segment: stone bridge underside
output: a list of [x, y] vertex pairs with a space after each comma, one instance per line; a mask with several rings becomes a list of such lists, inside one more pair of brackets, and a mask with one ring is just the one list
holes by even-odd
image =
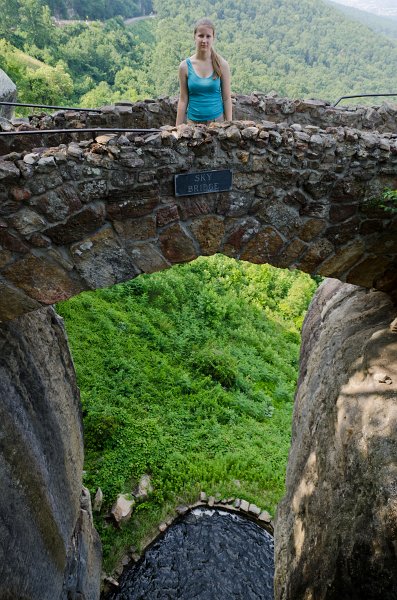
[[[110, 285], [196, 258], [219, 252], [239, 259], [301, 270], [396, 294], [397, 286], [397, 216], [375, 205], [385, 187], [397, 188], [397, 106], [385, 104], [377, 108], [332, 108], [321, 101], [294, 101], [255, 94], [235, 99], [235, 116], [240, 119], [230, 123], [173, 128], [170, 124], [175, 116], [175, 102], [169, 99], [103, 108], [101, 112], [82, 115], [72, 111], [31, 118], [29, 122], [0, 119], [2, 131], [31, 128], [110, 127], [163, 127], [158, 133], [102, 135], [53, 134], [48, 136], [0, 137], [0, 284], [0, 322], [88, 290]], [[180, 197], [174, 195], [174, 174], [231, 168], [233, 175], [233, 191]]]

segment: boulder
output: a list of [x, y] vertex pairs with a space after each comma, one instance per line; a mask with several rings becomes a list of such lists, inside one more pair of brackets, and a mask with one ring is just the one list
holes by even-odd
[[[16, 102], [17, 98], [17, 89], [15, 85], [5, 72], [0, 68], [0, 101], [5, 102], [9, 101], [12, 102]], [[4, 117], [8, 119], [12, 118], [13, 111], [13, 107], [9, 106], [4, 106], [0, 105], [0, 117]]]
[[133, 494], [136, 499], [142, 500], [146, 500], [149, 494], [153, 492], [153, 487], [151, 483], [151, 479], [148, 474], [144, 474], [141, 478], [137, 487], [133, 490]]
[[102, 488], [98, 488], [96, 492], [93, 504], [93, 511], [96, 512], [100, 512], [102, 507], [103, 499], [103, 493], [101, 489]]
[[111, 510], [111, 514], [113, 517], [116, 524], [120, 525], [126, 523], [131, 517], [133, 508], [135, 504], [135, 500], [128, 494], [119, 494]]
[[303, 328], [299, 380], [294, 409], [292, 442], [287, 470], [286, 495], [278, 507], [275, 531], [276, 568], [275, 577], [275, 600], [396, 600], [397, 590], [397, 334], [392, 324], [397, 312], [388, 295], [327, 279], [319, 289], [310, 306]]
[[27, 600], [64, 600], [78, 597], [82, 600], [98, 600], [100, 587], [101, 547], [99, 538], [92, 524], [90, 498], [87, 490], [82, 490], [83, 444], [80, 400], [73, 366], [62, 321], [51, 307], [35, 311], [6, 323], [0, 324], [0, 421], [1, 425], [0, 486], [0, 598], [23, 598]]

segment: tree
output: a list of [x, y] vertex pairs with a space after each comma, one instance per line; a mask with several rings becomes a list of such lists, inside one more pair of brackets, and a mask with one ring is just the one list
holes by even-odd
[[63, 104], [68, 102], [73, 93], [73, 82], [71, 77], [66, 71], [64, 66], [60, 62], [55, 68], [45, 65], [35, 70], [31, 69], [27, 69], [26, 74], [26, 94], [25, 101], [32, 101], [44, 104]]
[[52, 21], [49, 6], [43, 6], [39, 0], [20, 0], [19, 16], [18, 31], [25, 40], [27, 49], [31, 44], [41, 48], [51, 45], [55, 32], [55, 27]]
[[0, 37], [9, 40], [12, 38], [12, 33], [15, 29], [18, 23], [19, 17], [18, 11], [19, 9], [19, 4], [18, 0], [0, 0], [0, 13], [1, 17], [0, 22]]

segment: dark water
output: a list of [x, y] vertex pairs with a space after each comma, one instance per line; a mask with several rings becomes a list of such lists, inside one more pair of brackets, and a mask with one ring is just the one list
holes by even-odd
[[147, 551], [141, 560], [122, 576], [118, 592], [108, 596], [108, 600], [273, 600], [274, 549], [273, 538], [261, 527], [245, 518], [224, 511], [196, 509], [171, 526]]

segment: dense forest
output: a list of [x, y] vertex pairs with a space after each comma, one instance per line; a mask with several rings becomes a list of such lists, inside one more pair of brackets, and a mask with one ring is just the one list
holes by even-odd
[[[297, 375], [300, 332], [303, 316], [317, 285], [315, 281], [303, 273], [235, 261], [219, 255], [151, 275], [142, 275], [131, 282], [79, 296], [59, 305], [58, 310], [64, 319], [77, 371], [83, 406], [85, 437], [85, 483], [94, 495], [98, 486], [104, 491], [104, 509], [95, 521], [104, 545], [106, 570], [110, 571], [128, 545], [140, 545], [146, 534], [182, 502], [196, 500], [201, 488], [209, 494], [221, 493], [222, 497], [240, 496], [265, 508], [273, 514], [284, 489], [285, 468], [290, 441], [291, 415]], [[154, 490], [149, 499], [137, 506], [131, 523], [120, 531], [108, 526], [104, 517], [118, 493], [130, 492], [144, 473], [150, 474]]]
[[[248, 93], [254, 90], [272, 91], [292, 97], [316, 97], [332, 101], [345, 94], [394, 92], [397, 48], [392, 25], [386, 31], [383, 20], [379, 20], [377, 32], [371, 29], [376, 18], [355, 20], [341, 12], [342, 7], [316, 0], [188, 0], [182, 4], [176, 0], [153, 0], [153, 4], [138, 4], [139, 14], [153, 9], [158, 17], [128, 25], [119, 17], [87, 24], [83, 21], [63, 27], [56, 26], [51, 13], [60, 14], [74, 3], [66, 0], [0, 0], [0, 65], [17, 84], [21, 101], [88, 106], [97, 106], [123, 99], [133, 101], [140, 98], [177, 94], [177, 69], [179, 62], [193, 51], [192, 27], [196, 19], [204, 14], [214, 19], [217, 26], [217, 48], [231, 64], [233, 92]], [[128, 1], [96, 3], [98, 20], [103, 17], [102, 5], [126, 16]], [[87, 0], [92, 11], [94, 3]], [[120, 5], [124, 11], [114, 8]]]
[[43, 4], [40, 0], [0, 0], [0, 11], [4, 10], [0, 24], [0, 65], [15, 82], [18, 88], [19, 101], [49, 104], [61, 104], [90, 103], [91, 97], [85, 98], [86, 93], [98, 88], [93, 102], [97, 106], [111, 100], [116, 100], [122, 97], [129, 100], [136, 100], [139, 91], [144, 96], [148, 90], [140, 82], [145, 58], [149, 53], [148, 45], [155, 41], [151, 35], [146, 36], [145, 22], [137, 24], [137, 33], [132, 29], [125, 26], [121, 17], [101, 22], [90, 23], [78, 22], [62, 28], [55, 25], [48, 6]]
[[152, 0], [45, 0], [42, 4], [48, 6], [53, 16], [64, 19], [74, 19], [78, 18], [85, 19], [98, 19], [102, 20], [112, 18], [116, 16], [132, 17], [140, 15], [148, 15], [153, 9], [152, 4]]
[[154, 0], [154, 6], [159, 18], [157, 33], [157, 43], [154, 51], [151, 70], [156, 88], [160, 93], [175, 93], [177, 89], [174, 74], [174, 63], [191, 51], [190, 41], [192, 23], [204, 13], [213, 18], [219, 28], [217, 48], [231, 64], [233, 90], [239, 92], [275, 90], [280, 94], [292, 97], [313, 96], [331, 100], [346, 94], [394, 91], [397, 59], [397, 45], [392, 41], [382, 37], [361, 24], [344, 17], [341, 12], [318, 0], [252, 0], [248, 2], [241, 0], [186, 0], [182, 8], [177, 0]]

